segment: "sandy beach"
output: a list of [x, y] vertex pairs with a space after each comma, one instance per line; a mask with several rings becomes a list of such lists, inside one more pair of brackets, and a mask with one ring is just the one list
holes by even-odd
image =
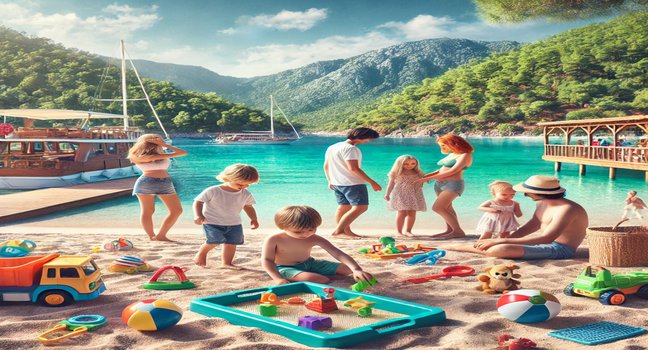
[[[190, 302], [196, 298], [271, 285], [271, 279], [261, 270], [259, 258], [261, 244], [265, 236], [276, 230], [246, 231], [246, 242], [239, 250], [234, 262], [244, 268], [240, 271], [220, 269], [219, 250], [211, 253], [207, 269], [194, 266], [192, 259], [203, 239], [198, 227], [179, 227], [170, 234], [176, 243], [150, 242], [136, 229], [116, 229], [108, 227], [40, 227], [35, 224], [3, 226], [0, 240], [17, 239], [31, 239], [39, 245], [33, 254], [59, 253], [64, 254], [91, 254], [102, 270], [107, 291], [96, 300], [76, 303], [63, 308], [51, 308], [24, 302], [0, 304], [0, 349], [29, 349], [43, 347], [36, 339], [37, 335], [61, 320], [81, 314], [99, 314], [107, 316], [108, 326], [60, 344], [59, 348], [84, 349], [168, 349], [182, 347], [186, 349], [222, 348], [227, 349], [298, 349], [304, 346], [278, 335], [258, 329], [233, 325], [220, 318], [209, 318], [188, 310]], [[551, 331], [597, 321], [613, 321], [639, 327], [648, 326], [645, 314], [646, 300], [631, 296], [623, 306], [603, 306], [595, 299], [568, 297], [562, 293], [563, 288], [574, 279], [587, 264], [588, 250], [586, 246], [579, 249], [576, 259], [557, 261], [515, 261], [521, 268], [521, 287], [553, 293], [562, 303], [562, 312], [555, 318], [544, 323], [524, 324], [512, 322], [500, 316], [495, 307], [498, 296], [489, 296], [478, 290], [476, 276], [456, 277], [419, 284], [401, 285], [402, 279], [432, 274], [447, 266], [460, 264], [472, 266], [479, 272], [488, 265], [514, 262], [470, 254], [450, 252], [435, 266], [409, 266], [400, 261], [367, 259], [356, 252], [360, 248], [369, 246], [388, 230], [358, 229], [359, 233], [369, 237], [356, 241], [336, 241], [337, 245], [356, 259], [364, 269], [374, 274], [380, 283], [368, 292], [441, 308], [446, 312], [447, 320], [436, 326], [405, 331], [354, 346], [360, 349], [497, 349], [497, 335], [506, 333], [532, 339], [543, 349], [589, 349], [593, 347], [552, 338], [546, 334]], [[123, 255], [139, 256], [153, 266], [176, 265], [189, 268], [187, 275], [199, 288], [177, 291], [154, 291], [141, 288], [153, 273], [125, 274], [108, 272], [108, 265], [116, 258]], [[175, 326], [160, 332], [138, 332], [122, 323], [120, 316], [124, 307], [134, 302], [149, 298], [162, 298], [172, 301], [184, 310], [183, 319]], [[91, 253], [91, 248], [110, 238], [120, 236], [133, 240], [135, 251]], [[595, 348], [636, 350], [648, 348], [648, 334]], [[331, 282], [334, 287], [349, 288], [353, 281], [349, 278]], [[398, 242], [410, 245], [430, 242], [415, 238]], [[641, 270], [637, 268], [613, 268], [614, 272]], [[327, 258], [326, 252], [315, 250], [314, 257]], [[327, 236], [328, 229], [321, 229], [322, 234]], [[431, 229], [418, 234], [432, 234]]]

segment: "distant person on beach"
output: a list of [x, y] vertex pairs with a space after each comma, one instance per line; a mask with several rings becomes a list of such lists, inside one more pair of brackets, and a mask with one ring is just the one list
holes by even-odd
[[336, 213], [336, 227], [332, 233], [333, 237], [355, 239], [360, 237], [352, 231], [350, 225], [362, 214], [367, 211], [369, 202], [366, 183], [369, 183], [374, 191], [382, 190], [381, 186], [364, 172], [362, 168], [362, 153], [357, 146], [377, 139], [380, 135], [374, 129], [360, 127], [351, 130], [347, 136], [347, 140], [329, 146], [325, 154], [324, 171], [328, 182], [328, 186], [335, 194], [338, 206]]
[[[263, 244], [261, 261], [264, 269], [277, 284], [284, 284], [296, 281], [308, 281], [327, 284], [332, 276], [342, 276], [353, 275], [354, 279], [369, 281], [373, 277], [370, 273], [363, 271], [354, 259], [336, 247], [326, 239], [316, 234], [317, 229], [322, 221], [320, 214], [313, 208], [306, 206], [288, 206], [279, 210], [274, 217], [276, 226], [283, 231], [266, 238]], [[319, 246], [340, 262], [314, 259], [311, 255], [311, 251], [314, 246]]]
[[643, 219], [642, 211], [648, 207], [644, 201], [639, 197], [637, 197], [637, 191], [629, 191], [625, 200], [626, 206], [624, 207], [624, 211], [622, 216], [622, 220], [627, 220], [629, 219], [628, 215], [632, 212], [637, 219]]
[[522, 214], [519, 203], [513, 200], [516, 192], [510, 183], [502, 181], [496, 181], [488, 185], [493, 198], [485, 202], [478, 208], [485, 213], [478, 223], [476, 231], [481, 235], [479, 239], [502, 238], [508, 238], [511, 233], [520, 227], [516, 217], [521, 217]]
[[[170, 159], [187, 155], [186, 151], [168, 144], [164, 140], [160, 134], [144, 134], [138, 138], [137, 142], [130, 148], [127, 157], [144, 173], [136, 180], [132, 193], [138, 198], [141, 208], [140, 223], [151, 240], [168, 241], [167, 234], [180, 216], [183, 210], [178, 196], [167, 170], [171, 163]], [[156, 236], [154, 229], [153, 217], [156, 195], [169, 210]], [[165, 153], [164, 148], [170, 149], [174, 153]]]
[[244, 243], [243, 229], [240, 212], [244, 210], [250, 220], [251, 228], [256, 229], [259, 225], [254, 207], [255, 199], [247, 189], [250, 185], [258, 182], [259, 176], [256, 168], [243, 164], [235, 164], [227, 167], [216, 177], [223, 184], [209, 187], [203, 191], [195, 198], [193, 206], [195, 224], [202, 225], [206, 240], [201, 246], [194, 259], [196, 265], [205, 267], [207, 263], [207, 253], [222, 243], [223, 249], [221, 257], [223, 268], [239, 269], [232, 263], [236, 252], [236, 246]]
[[[565, 189], [561, 187], [558, 179], [551, 176], [536, 175], [530, 177], [524, 182], [512, 187], [515, 191], [525, 193], [525, 196], [537, 202], [536, 209], [531, 219], [507, 238], [485, 239], [470, 245], [443, 246], [442, 248], [448, 250], [471, 252], [499, 258], [520, 259], [568, 259], [573, 258], [577, 248], [582, 242], [585, 236], [588, 225], [588, 217], [586, 211], [578, 204], [565, 198]], [[530, 235], [540, 230], [540, 234]]]
[[413, 237], [412, 229], [416, 219], [417, 211], [425, 212], [427, 208], [422, 188], [422, 184], [416, 182], [425, 175], [420, 168], [418, 160], [414, 157], [410, 155], [403, 155], [397, 158], [392, 168], [388, 174], [389, 181], [384, 198], [387, 202], [388, 210], [397, 211], [396, 222], [396, 227], [398, 235]]
[[456, 212], [452, 206], [452, 202], [464, 192], [464, 188], [463, 171], [471, 165], [473, 161], [472, 153], [474, 149], [472, 145], [462, 137], [452, 134], [448, 134], [438, 138], [437, 142], [442, 154], [449, 154], [436, 164], [441, 166], [438, 170], [427, 174], [416, 182], [421, 183], [431, 180], [436, 180], [434, 187], [437, 198], [432, 206], [432, 210], [439, 214], [446, 223], [446, 231], [432, 236], [433, 239], [447, 239], [464, 237], [465, 233], [460, 226]]

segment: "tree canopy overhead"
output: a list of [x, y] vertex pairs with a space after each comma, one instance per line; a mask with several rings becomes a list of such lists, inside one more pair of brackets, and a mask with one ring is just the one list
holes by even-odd
[[571, 21], [589, 18], [609, 16], [632, 11], [640, 11], [648, 9], [648, 0], [474, 0], [480, 15], [489, 22], [498, 23], [513, 23], [526, 21], [541, 18], [546, 18], [558, 21]]

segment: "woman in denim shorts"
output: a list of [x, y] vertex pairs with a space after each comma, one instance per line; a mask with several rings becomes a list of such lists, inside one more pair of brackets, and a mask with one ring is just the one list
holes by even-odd
[[[128, 157], [143, 173], [137, 180], [133, 189], [133, 195], [137, 196], [141, 207], [140, 223], [151, 240], [169, 241], [166, 235], [182, 213], [182, 207], [178, 196], [167, 170], [171, 163], [170, 159], [186, 155], [187, 152], [179, 148], [166, 144], [161, 136], [157, 134], [143, 134], [129, 151]], [[152, 216], [155, 210], [155, 196], [160, 198], [169, 211], [156, 236]], [[170, 149], [174, 153], [165, 153], [164, 148]]]
[[442, 153], [448, 155], [437, 163], [440, 167], [437, 171], [427, 174], [416, 182], [421, 183], [431, 180], [436, 180], [434, 187], [437, 198], [432, 207], [432, 210], [439, 214], [444, 220], [447, 227], [446, 231], [432, 236], [436, 239], [444, 239], [465, 237], [465, 233], [460, 226], [456, 212], [452, 206], [452, 202], [463, 193], [464, 189], [463, 171], [471, 165], [473, 161], [472, 153], [474, 149], [465, 139], [457, 135], [452, 134], [448, 134], [439, 138], [437, 141]]

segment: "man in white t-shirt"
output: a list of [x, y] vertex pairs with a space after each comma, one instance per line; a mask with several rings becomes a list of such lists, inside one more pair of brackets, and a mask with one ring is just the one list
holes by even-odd
[[324, 167], [324, 171], [328, 181], [329, 188], [335, 192], [338, 207], [336, 214], [336, 221], [337, 225], [333, 233], [334, 237], [353, 239], [360, 237], [351, 231], [350, 224], [369, 208], [368, 194], [366, 183], [369, 183], [374, 191], [381, 191], [381, 186], [367, 175], [361, 168], [362, 155], [358, 145], [367, 143], [379, 137], [378, 132], [369, 128], [359, 127], [351, 130], [347, 136], [347, 140], [331, 145], [326, 151]]

